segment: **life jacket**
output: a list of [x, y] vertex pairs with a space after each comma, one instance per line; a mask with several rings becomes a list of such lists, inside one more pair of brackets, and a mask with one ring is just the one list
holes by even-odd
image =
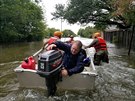
[[99, 37], [96, 39], [98, 39], [98, 43], [95, 45], [94, 46], [94, 47], [97, 53], [99, 50], [107, 50], [107, 46], [105, 40], [103, 38]]
[[57, 37], [51, 37], [48, 42], [48, 45], [52, 44], [52, 43], [57, 41], [59, 38]]

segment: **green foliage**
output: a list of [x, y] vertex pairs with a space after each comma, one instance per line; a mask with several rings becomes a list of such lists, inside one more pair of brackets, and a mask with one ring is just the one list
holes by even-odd
[[92, 34], [97, 31], [97, 29], [89, 26], [84, 29], [80, 28], [82, 29], [79, 29], [78, 34], [79, 35], [83, 37], [90, 37], [88, 38], [92, 37]]
[[0, 33], [0, 42], [13, 42], [24, 41], [28, 41], [41, 40], [43, 35], [45, 31], [46, 25], [44, 25], [42, 21], [43, 21], [43, 17], [42, 15], [43, 13], [40, 7], [35, 4], [36, 3], [31, 2], [31, 0], [0, 0], [0, 28], [1, 26]]
[[82, 36], [83, 38], [84, 36], [84, 32], [83, 34], [84, 30], [85, 29], [80, 28], [78, 32], [78, 35]]
[[[104, 29], [110, 25], [117, 25], [117, 27], [125, 29], [131, 27], [131, 26], [133, 23], [131, 22], [135, 22], [134, 18], [135, 14], [135, 5], [131, 2], [129, 2], [134, 0], [131, 0], [97, 0], [70, 0], [66, 8], [63, 6], [64, 7], [63, 10], [59, 10], [57, 7], [56, 10], [53, 14], [54, 18], [56, 19], [61, 18], [66, 19], [69, 23], [73, 24], [78, 22], [82, 24], [94, 23], [97, 28], [101, 30], [102, 29]], [[119, 12], [116, 15], [117, 9]], [[119, 11], [119, 9], [121, 8], [123, 9]], [[121, 15], [121, 11], [123, 12]], [[59, 14], [63, 13], [62, 14], [62, 15]], [[59, 5], [61, 5], [60, 3]], [[123, 6], [120, 6], [121, 5]]]
[[102, 30], [106, 29], [108, 25], [106, 23], [100, 22], [95, 22], [95, 28], [101, 30]]
[[[59, 29], [51, 28], [46, 28], [46, 30], [44, 36], [46, 38], [52, 37], [54, 32], [57, 31], [61, 31]], [[76, 35], [73, 31], [66, 29], [65, 30], [61, 32], [63, 33], [62, 37], [67, 37], [72, 36], [70, 35], [76, 36]]]
[[63, 31], [63, 36], [61, 37], [68, 37], [72, 35], [75, 36], [77, 35], [72, 31], [67, 29]]
[[134, 27], [135, 25], [135, 18], [134, 20], [135, 14], [135, 7], [133, 7], [132, 10], [131, 10], [124, 14], [124, 17], [127, 19], [127, 23], [132, 24]]
[[54, 32], [57, 31], [61, 31], [59, 29], [51, 28], [47, 28], [45, 33], [44, 36], [46, 38], [52, 37]]
[[123, 0], [125, 1], [121, 0], [113, 0], [111, 1], [113, 6], [116, 10], [112, 13], [112, 16], [115, 17], [115, 20], [119, 20], [119, 19], [124, 22], [122, 23], [125, 24], [130, 28], [134, 25], [135, 25], [135, 18], [134, 20], [135, 12], [135, 1], [133, 0]]
[[57, 11], [51, 14], [55, 17], [51, 19], [63, 18], [63, 17], [65, 13], [64, 9], [65, 7], [65, 5], [60, 4], [56, 4], [55, 8]]

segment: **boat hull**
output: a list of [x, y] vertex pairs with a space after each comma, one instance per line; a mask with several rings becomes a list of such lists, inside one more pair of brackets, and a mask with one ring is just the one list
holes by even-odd
[[[78, 74], [74, 74], [74, 75], [62, 78], [62, 81], [59, 81], [57, 85], [58, 89], [76, 90], [86, 90], [84, 89], [90, 90], [94, 89], [95, 85], [95, 83], [96, 73], [94, 72], [90, 72], [92, 73], [88, 72], [84, 71], [84, 72]], [[31, 88], [38, 88], [47, 89], [46, 86], [45, 81], [46, 83], [45, 78], [41, 77], [37, 74], [35, 70], [31, 70], [27, 69], [27, 70], [20, 67], [19, 67], [15, 69], [17, 76], [17, 77], [19, 81], [20, 87]]]
[[[83, 72], [77, 74], [71, 75], [73, 76], [63, 77], [61, 82], [60, 80], [57, 85], [58, 90], [59, 89], [76, 90], [93, 90], [95, 87], [95, 80], [97, 76], [96, 70], [94, 65], [93, 62], [92, 57], [90, 57], [90, 65], [88, 67], [86, 66], [83, 71]], [[37, 75], [37, 71], [36, 71], [38, 67], [36, 63], [36, 70], [26, 69], [22, 68], [21, 65], [15, 68], [14, 71], [16, 72], [18, 80], [19, 80], [20, 87], [31, 88], [40, 88], [47, 89], [46, 84], [45, 78], [41, 77], [38, 73]], [[38, 59], [38, 55], [42, 52], [42, 49], [40, 50], [33, 55], [37, 62]], [[91, 53], [91, 49], [86, 51], [88, 55]]]

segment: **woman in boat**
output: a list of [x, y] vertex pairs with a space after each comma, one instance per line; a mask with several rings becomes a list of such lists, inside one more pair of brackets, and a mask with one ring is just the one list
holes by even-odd
[[74, 74], [79, 73], [83, 71], [85, 63], [84, 65], [83, 60], [87, 57], [85, 56], [87, 55], [83, 54], [82, 49], [82, 45], [81, 41], [74, 41], [72, 45], [67, 44], [59, 41], [56, 41], [56, 42], [48, 46], [47, 49], [48, 50], [52, 49], [56, 47], [59, 49], [64, 51], [63, 62], [63, 67], [61, 72], [62, 74], [62, 76], [70, 76]]
[[101, 33], [100, 32], [96, 32], [95, 34], [94, 32], [93, 38], [94, 38], [93, 42], [89, 45], [84, 47], [84, 48], [88, 48], [93, 47], [95, 48], [96, 52], [94, 55], [94, 64], [96, 65], [100, 65], [101, 63], [101, 61], [108, 63], [109, 63], [108, 54], [106, 42], [101, 36]]

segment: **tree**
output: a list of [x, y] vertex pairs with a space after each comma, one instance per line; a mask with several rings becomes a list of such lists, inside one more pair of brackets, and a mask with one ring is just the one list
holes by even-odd
[[[130, 15], [128, 15], [129, 14], [129, 12], [134, 12], [135, 10], [134, 7], [132, 7], [132, 9], [129, 9], [129, 11], [125, 13], [124, 11], [125, 15], [116, 15], [114, 14], [115, 12], [118, 9], [117, 6], [115, 6], [115, 3], [120, 0], [70, 0], [68, 4], [67, 7], [64, 8], [63, 11], [62, 11], [56, 8], [56, 11], [52, 13], [53, 14], [54, 18], [59, 18], [58, 14], [61, 14], [61, 12], [63, 12], [63, 15], [62, 16], [64, 19], [66, 19], [68, 22], [72, 24], [77, 23], [78, 22], [82, 24], [94, 23], [95, 24], [95, 27], [102, 29], [106, 28], [108, 25], [117, 25], [117, 27], [119, 27], [119, 28], [129, 28], [131, 26], [131, 23], [130, 23], [131, 21], [127, 21], [127, 18], [131, 15], [132, 17], [129, 17], [133, 19], [133, 16], [134, 14], [132, 13], [133, 15], [130, 14]], [[132, 4], [132, 2], [126, 2], [128, 4], [126, 5], [128, 8], [131, 8], [131, 4]], [[128, 1], [128, 0], [125, 0], [123, 1], [123, 0], [121, 0], [123, 4], [123, 2]], [[133, 1], [133, 0], [129, 0], [129, 1]], [[57, 5], [60, 5], [60, 4], [57, 4]], [[56, 15], [56, 12], [57, 12], [57, 15]], [[124, 6], [125, 7], [125, 5]]]
[[46, 34], [43, 36], [47, 38], [49, 37], [52, 37], [54, 32], [57, 31], [61, 31], [59, 29], [51, 28], [47, 28], [46, 30]]
[[85, 29], [80, 28], [78, 32], [78, 35], [81, 35], [79, 36], [84, 37], [84, 32], [83, 34], [84, 30]]
[[52, 18], [52, 20], [55, 19], [59, 19], [57, 18], [63, 19], [64, 15], [64, 11], [65, 12], [63, 9], [65, 8], [65, 5], [60, 4], [56, 4], [55, 9], [57, 9], [57, 11], [51, 14], [55, 17]]
[[46, 26], [43, 22], [43, 17], [42, 15], [43, 13], [40, 7], [36, 4], [30, 0], [0, 0], [0, 42], [11, 42], [26, 41], [41, 40], [43, 36]]
[[125, 1], [121, 0], [116, 1], [118, 0], [114, 0], [113, 2], [114, 6], [116, 9], [117, 10], [113, 12], [113, 15], [116, 16], [121, 16], [125, 18], [125, 22], [128, 24], [133, 25], [135, 25], [135, 18], [134, 20], [135, 14], [135, 0], [123, 0]]
[[79, 29], [78, 34], [79, 35], [83, 37], [90, 37], [88, 38], [92, 37], [92, 34], [96, 32], [97, 30], [98, 32], [98, 30], [92, 27], [89, 26], [84, 29], [80, 28], [82, 29]]
[[72, 36], [70, 35], [76, 36], [76, 35], [73, 31], [66, 29], [63, 31], [63, 37], [67, 37]]

